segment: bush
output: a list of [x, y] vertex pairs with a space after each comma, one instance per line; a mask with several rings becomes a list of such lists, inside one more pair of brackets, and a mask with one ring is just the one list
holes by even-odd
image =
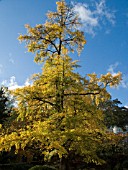
[[41, 166], [43, 165], [37, 165], [33, 167], [28, 170], [55, 170], [57, 169], [51, 166], [45, 165]]
[[125, 160], [123, 163], [123, 168], [126, 168], [127, 170], [128, 166], [128, 160]]
[[16, 165], [11, 168], [14, 170], [27, 170], [32, 166], [28, 165], [20, 164], [22, 165]]
[[24, 164], [13, 164], [15, 165], [11, 164], [13, 165], [9, 164], [5, 164], [4, 166], [4, 164], [0, 166], [0, 170], [28, 170], [31, 166], [32, 165]]

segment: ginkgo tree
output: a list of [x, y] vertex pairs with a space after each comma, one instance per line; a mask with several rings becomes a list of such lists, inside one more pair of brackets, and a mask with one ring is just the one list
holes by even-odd
[[50, 159], [54, 156], [57, 156], [61, 161], [61, 165], [60, 169], [68, 169], [69, 165], [67, 161], [63, 160], [69, 160], [77, 155], [81, 156], [86, 162], [102, 163], [103, 161], [97, 155], [97, 149], [103, 145], [103, 142], [109, 140], [108, 134], [106, 132], [106, 128], [103, 122], [104, 117], [102, 112], [98, 106], [101, 101], [103, 102], [110, 99], [110, 94], [106, 91], [107, 86], [116, 86], [120, 83], [121, 77], [121, 72], [113, 76], [109, 73], [108, 73], [99, 77], [95, 74], [89, 74], [84, 77], [74, 71], [78, 66], [77, 61], [73, 61], [69, 54], [76, 52], [80, 55], [80, 53], [86, 43], [84, 33], [78, 29], [81, 24], [78, 15], [74, 12], [73, 8], [69, 7], [64, 0], [57, 1], [57, 12], [48, 12], [47, 16], [47, 20], [45, 24], [40, 24], [33, 27], [29, 25], [24, 25], [27, 29], [27, 34], [18, 36], [20, 41], [25, 41], [28, 52], [31, 52], [35, 54], [35, 63], [43, 63], [42, 72], [41, 74], [34, 74], [32, 78], [34, 84], [17, 89], [12, 92], [17, 102], [16, 113], [17, 111], [17, 119], [13, 120], [12, 125], [6, 132], [2, 131], [0, 141], [0, 150], [10, 150], [13, 145], [17, 154], [21, 149], [24, 153], [29, 148], [34, 148], [40, 150], [45, 160]]

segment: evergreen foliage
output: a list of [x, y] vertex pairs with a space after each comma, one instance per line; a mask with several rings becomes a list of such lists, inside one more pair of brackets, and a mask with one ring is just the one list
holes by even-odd
[[7, 120], [7, 117], [8, 119], [11, 115], [11, 113], [13, 106], [13, 100], [12, 100], [9, 92], [7, 87], [1, 86], [0, 89], [0, 124], [4, 124]]
[[44, 166], [38, 165], [37, 165], [33, 167], [28, 170], [57, 170], [53, 167], [48, 165], [42, 165]]

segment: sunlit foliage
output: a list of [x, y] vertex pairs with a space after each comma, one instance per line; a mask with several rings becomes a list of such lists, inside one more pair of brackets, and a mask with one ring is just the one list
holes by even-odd
[[33, 84], [19, 89], [16, 89], [13, 94], [17, 102], [17, 119], [12, 122], [12, 126], [6, 132], [1, 134], [0, 143], [0, 150], [10, 150], [12, 146], [15, 146], [15, 150], [17, 154], [20, 150], [25, 150], [34, 146], [35, 149], [39, 149], [46, 160], [55, 155], [62, 159], [63, 157], [67, 158], [71, 154], [82, 156], [86, 162], [102, 163], [103, 161], [97, 155], [97, 149], [103, 146], [104, 141], [108, 141], [112, 139], [106, 132], [106, 127], [103, 122], [104, 118], [102, 111], [98, 107], [99, 103], [110, 99], [110, 94], [106, 91], [107, 86], [113, 87], [118, 85], [121, 79], [121, 72], [114, 76], [108, 73], [99, 77], [94, 73], [93, 74], [89, 74], [84, 77], [74, 71], [77, 66], [77, 61], [72, 61], [70, 54], [77, 51], [79, 55], [81, 51], [86, 43], [83, 32], [78, 29], [79, 22], [78, 17], [73, 11], [73, 9], [66, 5], [65, 1], [56, 2], [57, 6], [57, 12], [48, 12], [47, 16], [48, 18], [45, 24], [36, 25], [33, 29], [29, 24], [25, 26], [28, 31], [26, 35], [19, 35], [19, 41], [25, 41], [29, 52], [35, 53], [35, 62], [39, 63], [43, 63], [42, 73], [33, 75]]

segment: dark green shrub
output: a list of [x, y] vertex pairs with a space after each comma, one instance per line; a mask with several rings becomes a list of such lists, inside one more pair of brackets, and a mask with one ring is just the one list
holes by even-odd
[[11, 164], [13, 165], [9, 164], [5, 164], [4, 166], [4, 164], [0, 166], [0, 170], [27, 170], [31, 167], [33, 166], [26, 164], [13, 164], [15, 165]]
[[16, 165], [11, 168], [14, 170], [27, 170], [32, 166], [28, 165], [22, 164], [20, 165]]
[[123, 163], [123, 168], [127, 168], [128, 170], [128, 160], [125, 160]]
[[33, 167], [28, 170], [55, 170], [57, 169], [51, 166], [45, 165], [41, 166], [43, 165], [37, 165]]

